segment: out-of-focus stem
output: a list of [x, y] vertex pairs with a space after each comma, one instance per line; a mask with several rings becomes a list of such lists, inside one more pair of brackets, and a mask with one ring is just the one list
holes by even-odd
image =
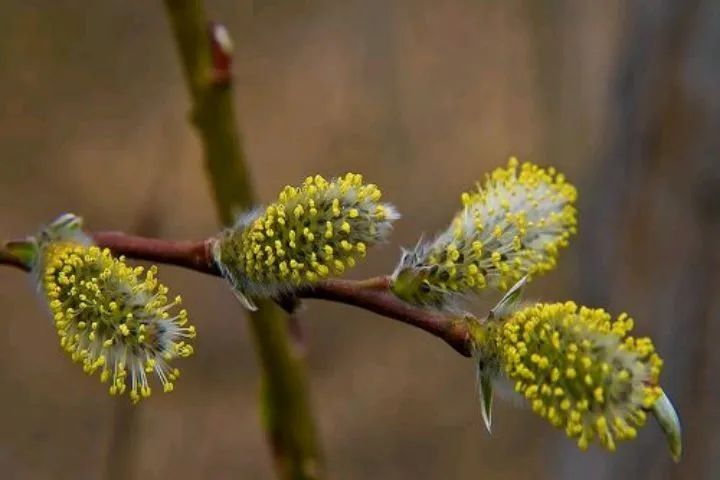
[[110, 480], [126, 480], [134, 478], [137, 466], [136, 457], [137, 446], [134, 441], [138, 422], [138, 416], [141, 412], [137, 411], [138, 407], [126, 401], [115, 401], [113, 407], [111, 432], [105, 468], [106, 468], [105, 479]]
[[[251, 206], [254, 197], [233, 108], [233, 100], [229, 70], [230, 53], [227, 44], [213, 42], [211, 26], [208, 21], [202, 0], [165, 0], [166, 9], [182, 61], [186, 80], [192, 99], [192, 122], [200, 134], [209, 179], [211, 183], [219, 216], [223, 224], [230, 224], [238, 212]], [[322, 476], [322, 465], [315, 424], [310, 406], [305, 366], [300, 356], [292, 347], [288, 323], [281, 312], [273, 302], [259, 302], [259, 310], [250, 315], [250, 324], [263, 371], [262, 408], [264, 421], [271, 441], [277, 471], [281, 478], [293, 479], [318, 478]]]

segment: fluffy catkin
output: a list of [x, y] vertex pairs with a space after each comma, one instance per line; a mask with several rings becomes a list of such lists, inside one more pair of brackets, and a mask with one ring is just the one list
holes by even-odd
[[300, 187], [286, 186], [276, 201], [263, 210], [257, 210], [240, 218], [236, 225], [221, 234], [213, 248], [215, 261], [238, 295], [248, 307], [253, 308], [251, 297], [270, 297], [328, 277], [341, 274], [356, 264], [357, 259], [364, 257], [368, 248], [372, 245], [386, 240], [391, 230], [392, 222], [399, 217], [393, 206], [380, 202], [381, 193], [376, 185], [363, 183], [362, 175], [349, 173], [342, 177], [327, 181], [321, 176], [308, 177]]
[[652, 408], [662, 393], [658, 383], [662, 362], [649, 338], [636, 338], [629, 335], [633, 327], [633, 320], [624, 313], [614, 320], [604, 310], [579, 307], [573, 302], [547, 304], [540, 303], [520, 309], [504, 320], [495, 320], [488, 322], [484, 339], [479, 346], [487, 356], [497, 358], [501, 372], [514, 384], [514, 390], [525, 398], [533, 410], [576, 441], [580, 449], [586, 449], [591, 442], [596, 441], [611, 451], [615, 450], [617, 440], [627, 440], [635, 438], [637, 431], [646, 421], [646, 411]]
[[522, 277], [536, 275], [552, 269], [556, 266], [559, 249], [567, 246], [569, 237], [576, 232], [576, 189], [552, 168], [545, 169], [530, 163], [519, 164], [513, 157], [506, 168], [498, 168], [486, 177], [484, 184], [475, 191], [462, 194], [463, 210], [457, 213], [448, 229], [429, 243], [419, 243], [413, 250], [405, 252], [393, 275], [392, 290], [396, 295], [409, 303], [439, 309], [453, 308], [459, 296], [480, 292], [489, 287], [505, 291]]
[[79, 231], [80, 219], [66, 214], [39, 235], [37, 258], [33, 270], [39, 291], [48, 305], [63, 349], [91, 375], [99, 371], [101, 382], [109, 382], [110, 395], [121, 395], [128, 391], [132, 402], [151, 395], [150, 375], [154, 374], [159, 380], [165, 392], [171, 392], [180, 371], [171, 366], [174, 359], [191, 355], [194, 349], [186, 341], [195, 337], [195, 328], [189, 325], [187, 310], [174, 310], [182, 302], [179, 296], [172, 301], [167, 300], [168, 289], [159, 283], [156, 277], [157, 268], [130, 267], [123, 259], [114, 257], [109, 250], [97, 247]]

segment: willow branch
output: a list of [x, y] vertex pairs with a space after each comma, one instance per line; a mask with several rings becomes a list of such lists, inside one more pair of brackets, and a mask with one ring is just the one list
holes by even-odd
[[[462, 320], [412, 306], [399, 299], [389, 291], [389, 277], [381, 276], [365, 280], [328, 279], [300, 289], [295, 294], [300, 298], [317, 299], [350, 305], [402, 322], [425, 331], [445, 341], [461, 355], [470, 356], [467, 328]], [[98, 232], [91, 234], [98, 245], [110, 249], [117, 255], [124, 255], [130, 258], [174, 265], [215, 276], [221, 275], [212, 258], [210, 240], [198, 241], [174, 241], [134, 236], [116, 232]], [[0, 250], [0, 264], [24, 268], [22, 264], [8, 252]]]

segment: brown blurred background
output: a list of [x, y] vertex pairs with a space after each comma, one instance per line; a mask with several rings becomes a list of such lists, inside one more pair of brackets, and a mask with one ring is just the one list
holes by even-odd
[[[391, 244], [373, 252], [351, 275], [356, 278], [391, 271], [402, 246], [443, 227], [459, 204], [458, 193], [512, 155], [561, 168], [580, 190], [580, 234], [562, 256], [559, 269], [531, 284], [531, 296], [549, 300], [570, 299], [635, 315], [639, 333], [652, 335], [667, 363], [662, 379], [684, 422], [686, 455], [679, 467], [671, 463], [661, 432], [653, 422], [614, 456], [595, 448], [586, 454], [527, 410], [498, 401], [492, 438], [483, 429], [470, 362], [430, 335], [363, 311], [312, 301], [303, 313], [314, 402], [331, 478], [638, 479], [720, 479], [720, 360], [719, 239], [720, 225], [720, 4], [717, 0], [501, 1], [458, 0], [206, 1], [213, 19], [225, 22], [234, 38], [237, 106], [254, 177], [263, 200], [310, 174], [365, 173], [404, 214]], [[161, 1], [4, 0], [0, 22], [0, 238], [22, 236], [65, 210], [82, 214], [91, 229], [117, 229], [172, 238], [203, 238], [218, 229], [197, 139], [185, 120], [189, 104]], [[121, 478], [272, 478], [271, 461], [257, 414], [258, 370], [239, 304], [219, 280], [166, 266], [160, 277], [183, 296], [199, 331], [196, 356], [182, 365], [184, 373], [173, 395], [156, 395], [129, 415], [60, 351], [56, 336], [25, 274], [0, 268], [0, 477], [103, 479], [109, 456], [130, 444], [131, 459]], [[117, 418], [132, 421], [118, 431]]]

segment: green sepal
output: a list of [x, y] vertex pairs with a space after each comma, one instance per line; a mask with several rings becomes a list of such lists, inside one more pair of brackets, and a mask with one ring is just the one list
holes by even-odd
[[663, 390], [662, 394], [653, 406], [651, 410], [653, 414], [664, 433], [674, 462], [678, 463], [682, 455], [682, 432], [679, 418], [673, 405]]
[[243, 293], [236, 289], [237, 288], [232, 288], [233, 293], [243, 306], [250, 311], [256, 311], [259, 309], [252, 300]]
[[[484, 353], [480, 343], [473, 343], [473, 356], [476, 366], [476, 382], [483, 420], [488, 433], [491, 433], [492, 421], [493, 395], [493, 381], [498, 373], [497, 362], [493, 361]], [[482, 326], [477, 330], [482, 331]]]
[[481, 406], [483, 420], [488, 433], [491, 433], [492, 419], [493, 395], [493, 390], [492, 377], [488, 372], [484, 371], [478, 366], [478, 379], [477, 377], [478, 390]]

